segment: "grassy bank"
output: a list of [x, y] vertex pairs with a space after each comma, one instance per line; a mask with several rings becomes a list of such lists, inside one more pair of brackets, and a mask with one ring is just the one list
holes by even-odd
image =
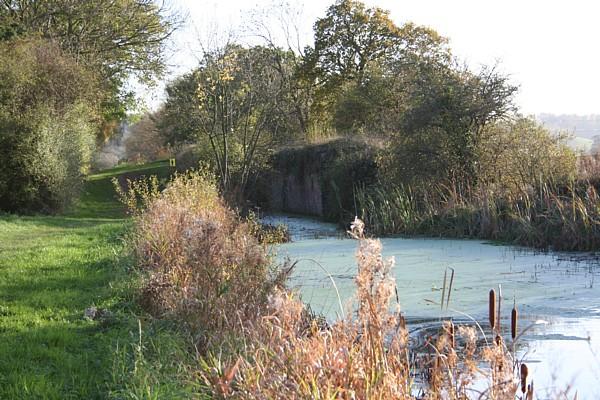
[[[127, 271], [131, 261], [123, 251], [122, 237], [128, 225], [123, 209], [114, 197], [111, 179], [153, 174], [168, 175], [168, 168], [163, 161], [141, 167], [121, 167], [91, 176], [86, 184], [84, 196], [75, 208], [64, 216], [0, 216], [0, 399], [177, 398], [187, 398], [189, 393], [184, 382], [182, 367], [185, 355], [183, 338], [167, 325], [155, 322], [139, 309], [135, 301], [136, 277]], [[84, 311], [91, 306], [107, 310], [101, 318], [84, 319]]]

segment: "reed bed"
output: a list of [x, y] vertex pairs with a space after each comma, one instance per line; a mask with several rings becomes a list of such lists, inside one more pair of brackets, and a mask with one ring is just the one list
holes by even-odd
[[585, 182], [561, 187], [543, 184], [536, 189], [530, 188], [517, 194], [498, 194], [491, 190], [481, 189], [475, 192], [458, 190], [454, 187], [444, 187], [435, 192], [417, 191], [404, 186], [360, 188], [356, 192], [359, 213], [375, 235], [386, 235], [399, 234], [490, 239], [543, 249], [588, 251], [600, 248], [600, 199], [594, 186]]

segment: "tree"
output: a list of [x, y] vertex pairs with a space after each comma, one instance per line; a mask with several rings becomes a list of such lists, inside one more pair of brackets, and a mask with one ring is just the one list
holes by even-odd
[[246, 189], [249, 181], [260, 165], [264, 164], [275, 145], [290, 140], [300, 129], [293, 113], [293, 104], [289, 97], [289, 84], [293, 70], [290, 59], [294, 56], [282, 50], [258, 46], [247, 48], [236, 45], [228, 45], [222, 48], [205, 53], [199, 67], [194, 71], [179, 78], [167, 86], [167, 98], [159, 128], [171, 145], [194, 143], [201, 160], [209, 162], [218, 174], [222, 188], [229, 196], [240, 196]]
[[126, 155], [127, 159], [131, 161], [142, 162], [154, 161], [168, 154], [165, 144], [165, 139], [161, 134], [157, 126], [162, 117], [163, 112], [160, 110], [152, 114], [148, 113], [144, 114], [139, 121], [138, 121], [129, 128], [129, 134], [124, 140]]
[[493, 68], [484, 68], [478, 74], [453, 65], [422, 63], [416, 68], [398, 71], [396, 81], [390, 87], [402, 100], [395, 103], [391, 102], [387, 114], [391, 116], [387, 123], [394, 128], [390, 159], [394, 160], [395, 179], [407, 183], [421, 183], [450, 182], [461, 185], [472, 186], [477, 184], [478, 177], [477, 168], [479, 147], [483, 130], [491, 123], [510, 117], [514, 110], [512, 100], [517, 88], [509, 83], [507, 77], [499, 73]]
[[314, 51], [312, 55], [315, 69], [322, 83], [338, 84], [340, 80], [354, 80], [360, 85], [364, 79], [370, 64], [389, 57], [397, 45], [400, 35], [400, 30], [389, 18], [389, 13], [379, 8], [368, 8], [361, 2], [353, 0], [342, 0], [329, 7], [325, 17], [317, 20], [315, 24], [315, 40]]
[[384, 73], [373, 73], [361, 86], [351, 81], [339, 85], [338, 93], [333, 110], [333, 124], [337, 132], [348, 134], [362, 134], [374, 137], [387, 135], [394, 130], [387, 122], [390, 118], [389, 111], [402, 100], [400, 92], [396, 92], [391, 89], [392, 82]]
[[164, 5], [160, 6], [152, 0], [44, 0], [5, 0], [0, 3], [0, 37], [10, 38], [16, 35], [27, 35], [38, 36], [56, 43], [77, 63], [99, 73], [103, 80], [105, 90], [109, 95], [104, 101], [104, 109], [107, 118], [124, 116], [123, 104], [126, 104], [130, 96], [121, 92], [124, 84], [132, 75], [144, 82], [150, 82], [164, 71], [165, 65], [164, 53], [166, 42], [179, 23], [177, 17], [168, 11]]
[[381, 64], [393, 61], [406, 61], [410, 58], [448, 60], [450, 55], [447, 46], [447, 40], [431, 29], [408, 23], [400, 27], [389, 18], [389, 11], [377, 7], [368, 9], [362, 2], [355, 0], [340, 0], [328, 9], [325, 17], [317, 20], [315, 24], [315, 42], [313, 52], [306, 57], [314, 64], [315, 71], [321, 84], [337, 84], [341, 80], [351, 80], [360, 85], [368, 78], [371, 67], [379, 68]]
[[522, 190], [536, 188], [540, 183], [549, 184], [563, 184], [575, 178], [576, 172], [577, 157], [574, 151], [570, 149], [566, 143], [567, 136], [563, 134], [553, 134], [534, 120], [529, 118], [519, 117], [513, 120], [491, 124], [483, 130], [479, 148], [479, 175], [482, 182], [486, 187], [494, 189], [500, 194], [519, 194]]
[[[362, 2], [354, 0], [340, 0], [328, 9], [325, 17], [318, 19], [314, 26], [315, 34], [314, 48], [307, 51], [302, 71], [303, 75], [317, 86], [315, 107], [324, 110], [332, 115], [340, 97], [349, 96], [342, 100], [351, 103], [358, 101], [364, 104], [369, 101], [359, 101], [364, 94], [367, 99], [373, 94], [368, 87], [372, 81], [388, 76], [395, 65], [408, 65], [426, 61], [436, 63], [448, 62], [451, 58], [446, 39], [437, 34], [434, 30], [409, 23], [399, 27], [389, 18], [389, 12], [380, 8], [368, 8]], [[343, 128], [356, 125], [354, 121], [345, 121]]]
[[264, 46], [272, 50], [274, 55], [274, 67], [279, 74], [287, 96], [286, 103], [288, 107], [286, 114], [290, 116], [288, 120], [288, 130], [296, 131], [297, 130], [305, 135], [309, 134], [311, 119], [310, 111], [313, 98], [314, 86], [302, 72], [302, 65], [306, 57], [305, 48], [301, 41], [302, 35], [300, 28], [301, 22], [303, 18], [301, 6], [294, 6], [284, 2], [266, 8], [257, 10], [251, 14], [247, 29], [249, 35], [258, 37], [262, 41]]
[[78, 65], [54, 43], [42, 40], [14, 40], [0, 43], [0, 209], [13, 212], [18, 211], [50, 212], [59, 210], [70, 204], [77, 195], [90, 162], [94, 145], [94, 129], [97, 125], [99, 108], [97, 101], [98, 84], [94, 74]]
[[189, 144], [197, 142], [199, 138], [199, 128], [202, 122], [197, 94], [198, 86], [198, 75], [194, 72], [190, 72], [178, 77], [168, 84], [165, 89], [166, 97], [162, 118], [158, 122], [159, 129], [166, 140], [170, 145], [181, 144]]
[[247, 49], [232, 44], [222, 49], [206, 55], [200, 67], [196, 72], [198, 85], [197, 92], [201, 121], [198, 134], [208, 139], [214, 162], [224, 191], [238, 195], [244, 193], [251, 174], [260, 158], [265, 156], [277, 139], [285, 120], [280, 112], [285, 92], [280, 73], [276, 69], [273, 60], [277, 55], [270, 49], [258, 46]]
[[150, 80], [163, 72], [165, 63], [164, 56], [165, 41], [172, 34], [178, 23], [173, 15], [168, 15], [164, 5], [158, 6], [156, 2], [149, 0], [96, 0], [92, 1], [50, 0], [46, 1], [32, 0], [5, 0], [0, 5], [0, 19], [5, 24], [9, 23], [20, 28], [23, 33], [38, 34], [43, 38], [55, 41], [78, 62], [91, 63], [93, 67], [100, 67], [106, 77], [118, 77], [122, 79], [132, 73], [145, 80]]

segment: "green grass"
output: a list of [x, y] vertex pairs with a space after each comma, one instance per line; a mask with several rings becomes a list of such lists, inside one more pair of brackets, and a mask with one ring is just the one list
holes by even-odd
[[148, 176], [155, 175], [161, 179], [166, 179], [169, 175], [170, 171], [167, 160], [140, 165], [127, 165], [118, 167], [100, 172], [89, 177], [85, 190], [75, 207], [67, 212], [66, 215], [78, 218], [124, 218], [124, 211], [122, 205], [115, 198], [115, 193], [113, 187], [112, 179], [116, 177], [120, 182], [125, 183], [126, 179], [133, 179], [143, 176]]
[[[163, 161], [140, 167], [121, 167], [91, 176], [86, 184], [86, 190], [78, 205], [63, 216], [0, 216], [0, 399], [190, 398], [190, 393], [185, 380], [184, 361], [187, 353], [184, 338], [164, 323], [155, 322], [139, 310], [134, 299], [136, 276], [127, 270], [132, 263], [124, 251], [123, 237], [128, 225], [123, 209], [116, 200], [110, 179], [115, 176], [123, 178], [154, 174], [166, 177], [169, 169]], [[91, 306], [108, 309], [112, 314], [107, 319], [93, 321], [83, 318], [84, 310]]]

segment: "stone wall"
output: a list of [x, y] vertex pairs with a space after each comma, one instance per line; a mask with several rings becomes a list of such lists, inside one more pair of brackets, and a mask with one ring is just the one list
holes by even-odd
[[274, 155], [272, 162], [272, 170], [267, 179], [268, 195], [268, 206], [271, 210], [317, 216], [332, 220], [340, 219], [354, 213], [352, 209], [353, 189], [357, 184], [368, 184], [376, 178], [375, 148], [361, 140], [343, 138], [320, 145], [308, 145], [281, 150]]
[[315, 172], [310, 172], [297, 175], [293, 174], [274, 174], [270, 187], [270, 208], [281, 211], [318, 216], [323, 216], [323, 194], [321, 186], [321, 176]]

